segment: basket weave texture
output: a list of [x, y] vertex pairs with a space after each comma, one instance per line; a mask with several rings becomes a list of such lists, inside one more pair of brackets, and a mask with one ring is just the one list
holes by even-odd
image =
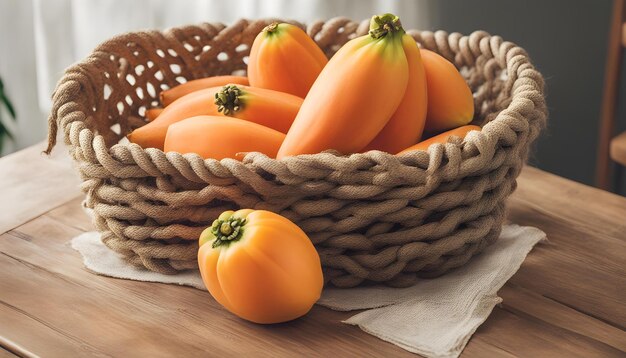
[[[157, 149], [145, 149], [125, 141], [125, 134], [145, 123], [142, 116], [146, 108], [158, 105], [158, 93], [185, 80], [246, 71], [245, 60], [255, 37], [263, 27], [277, 19], [241, 20], [229, 26], [218, 23], [120, 35], [100, 45], [83, 61], [68, 68], [53, 94], [53, 108], [49, 121], [49, 151], [54, 146], [59, 128], [83, 179], [82, 190], [87, 194], [84, 204], [95, 212], [95, 225], [102, 234], [102, 241], [130, 262], [150, 270], [170, 274], [197, 267], [197, 237], [224, 210], [242, 208], [267, 209], [289, 217], [307, 233], [321, 256], [326, 282], [343, 288], [370, 282], [382, 282], [395, 286], [410, 286], [419, 276], [433, 277], [462, 265], [498, 238], [504, 218], [505, 199], [515, 189], [517, 177], [527, 157], [530, 145], [545, 125], [547, 115], [543, 79], [522, 48], [480, 30], [467, 37], [457, 33], [408, 31], [422, 47], [435, 51], [453, 62], [465, 77], [474, 93], [476, 113], [474, 123], [482, 126], [482, 130], [471, 132], [465, 140], [433, 145], [426, 151], [418, 151], [399, 156], [378, 151], [342, 156], [332, 152], [287, 158], [277, 161], [259, 153], [248, 153], [243, 160], [205, 160], [194, 154], [165, 153]], [[368, 32], [368, 21], [354, 22], [343, 17], [327, 21], [301, 25], [330, 57], [348, 40]]]

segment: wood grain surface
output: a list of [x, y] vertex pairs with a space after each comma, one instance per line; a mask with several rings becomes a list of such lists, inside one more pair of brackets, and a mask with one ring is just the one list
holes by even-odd
[[[70, 238], [93, 228], [88, 217], [81, 209], [77, 175], [62, 154], [50, 160], [39, 156], [40, 145], [0, 160], [0, 173], [13, 172], [11, 180], [0, 176], [0, 197], [12, 199], [0, 201], [0, 357], [25, 356], [61, 357], [85, 356], [122, 357], [199, 356], [228, 356], [239, 355], [269, 357], [296, 356], [416, 356], [341, 322], [355, 313], [337, 312], [317, 306], [305, 317], [290, 323], [262, 326], [242, 321], [221, 308], [208, 293], [188, 287], [121, 280], [94, 275], [84, 269], [80, 255], [69, 247]], [[511, 222], [538, 227], [547, 233], [549, 241], [538, 245], [530, 254], [518, 273], [498, 293], [504, 300], [477, 331], [463, 353], [464, 357], [564, 356], [599, 357], [625, 357], [626, 346], [626, 199], [528, 167], [520, 176], [518, 189], [509, 201], [508, 218]]]
[[0, 202], [0, 234], [22, 223], [32, 219], [80, 195], [79, 185], [80, 181], [78, 174], [72, 171], [72, 164], [69, 157], [60, 151], [56, 151], [50, 159], [41, 153], [46, 146], [42, 143], [4, 157], [0, 159], [0, 188], [2, 196]]
[[7, 350], [6, 350], [1, 347], [0, 348], [0, 358], [15, 358], [16, 356], [16, 355], [12, 353]]

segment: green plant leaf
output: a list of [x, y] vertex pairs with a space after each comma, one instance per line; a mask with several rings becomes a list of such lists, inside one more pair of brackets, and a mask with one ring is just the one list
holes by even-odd
[[0, 91], [0, 100], [3, 102], [7, 109], [10, 115], [15, 122], [16, 119], [16, 113], [14, 108], [9, 100], [2, 91], [1, 93]]
[[[4, 124], [2, 121], [1, 117], [0, 119], [0, 136], [4, 136], [5, 135], [9, 137], [10, 139], [14, 139], [13, 135], [12, 134]], [[0, 141], [2, 140], [1, 138]]]
[[7, 109], [11, 117], [15, 122], [16, 119], [16, 113], [14, 108], [12, 104], [8, 98], [2, 93], [0, 91], [0, 100], [3, 102]]
[[4, 142], [7, 137], [13, 140], [14, 138], [11, 132], [6, 126], [3, 121], [2, 111], [1, 109], [3, 103], [9, 113], [9, 114], [14, 121], [16, 120], [16, 115], [15, 110], [12, 104], [5, 94], [4, 91], [4, 84], [0, 77], [0, 154], [1, 154]]
[[0, 80], [0, 100], [6, 107], [13, 120], [16, 120], [16, 113], [14, 108], [11, 102], [6, 95], [4, 91], [4, 82], [3, 84], [1, 77]]

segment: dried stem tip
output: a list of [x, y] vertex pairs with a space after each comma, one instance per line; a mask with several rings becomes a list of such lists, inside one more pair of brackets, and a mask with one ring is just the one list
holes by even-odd
[[378, 39], [386, 36], [387, 34], [391, 34], [399, 32], [404, 33], [399, 17], [389, 13], [373, 16], [370, 22], [370, 29], [369, 33], [373, 38]]
[[278, 27], [279, 23], [277, 22], [272, 22], [272, 23], [266, 26], [262, 31], [263, 31], [267, 33], [272, 33], [276, 31]]
[[243, 91], [235, 85], [225, 85], [223, 89], [215, 94], [215, 100], [214, 102], [217, 106], [218, 112], [222, 112], [226, 115], [230, 115], [240, 110], [242, 106], [241, 100], [240, 96], [243, 95]]

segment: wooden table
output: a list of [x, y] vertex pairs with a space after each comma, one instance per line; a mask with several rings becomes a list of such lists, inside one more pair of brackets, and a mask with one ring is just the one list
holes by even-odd
[[[42, 144], [0, 159], [0, 357], [23, 356], [69, 357], [78, 356], [219, 356], [241, 354], [260, 356], [294, 356], [415, 356], [403, 350], [340, 322], [354, 313], [336, 312], [317, 306], [305, 317], [290, 323], [268, 326], [255, 325], [238, 319], [221, 308], [207, 292], [185, 287], [114, 279], [91, 274], [84, 269], [80, 255], [69, 247], [69, 239], [94, 228], [80, 207], [81, 196], [78, 177], [63, 149], [59, 148], [51, 159], [41, 155]], [[547, 233], [550, 242], [539, 244], [530, 254], [519, 271], [498, 293], [504, 300], [477, 331], [462, 354], [468, 357], [509, 356], [622, 356], [626, 356], [626, 199], [552, 175], [527, 166], [519, 179], [519, 188], [509, 201], [509, 219], [513, 222], [537, 227]]]

